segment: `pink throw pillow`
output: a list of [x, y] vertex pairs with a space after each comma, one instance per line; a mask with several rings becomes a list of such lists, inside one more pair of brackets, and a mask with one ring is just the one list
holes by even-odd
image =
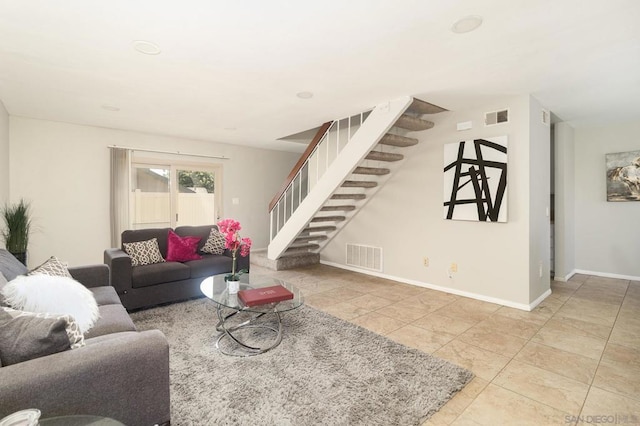
[[191, 236], [181, 237], [171, 230], [168, 230], [168, 241], [166, 261], [182, 262], [192, 260], [197, 260], [203, 258], [196, 253], [201, 238]]

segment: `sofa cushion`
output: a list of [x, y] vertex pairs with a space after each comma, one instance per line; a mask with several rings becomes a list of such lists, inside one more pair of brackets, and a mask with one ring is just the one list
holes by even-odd
[[[146, 241], [155, 238], [157, 239], [160, 252], [163, 257], [165, 257], [167, 253], [167, 241], [168, 231], [172, 228], [157, 228], [153, 229], [127, 230], [121, 234], [122, 244], [127, 243]], [[124, 251], [124, 244], [122, 248]]]
[[127, 243], [123, 243], [124, 250], [130, 257], [132, 266], [139, 266], [151, 264], [155, 264], [165, 262], [165, 260], [160, 252], [157, 238], [151, 238], [153, 239], [137, 242]]
[[89, 332], [84, 334], [86, 339], [92, 338], [103, 335], [125, 331], [136, 331], [135, 325], [129, 316], [125, 308], [119, 304], [111, 304], [109, 305], [104, 305], [99, 307], [100, 314], [100, 318], [93, 328]]
[[43, 318], [35, 316], [20, 316], [15, 318], [0, 308], [0, 359], [3, 367], [70, 349], [70, 344], [65, 327], [67, 322], [62, 318]]
[[200, 237], [188, 236], [182, 237], [178, 235], [173, 231], [169, 229], [168, 234], [168, 244], [166, 261], [170, 262], [172, 261], [181, 262], [201, 259], [201, 256], [196, 252], [201, 239]]
[[132, 288], [139, 288], [157, 284], [188, 279], [190, 276], [190, 272], [189, 267], [182, 263], [174, 262], [167, 262], [150, 265], [139, 266], [132, 268], [131, 277]]
[[69, 272], [67, 263], [60, 260], [54, 256], [52, 256], [46, 261], [42, 264], [30, 271], [27, 275], [37, 275], [60, 276], [72, 278], [71, 274]]
[[232, 267], [232, 258], [226, 256], [216, 255], [204, 255], [201, 260], [190, 261], [185, 263], [191, 270], [191, 278], [196, 278], [205, 277], [218, 274], [230, 272]]
[[0, 271], [9, 282], [19, 275], [26, 275], [28, 272], [28, 268], [19, 261], [10, 253], [4, 249], [0, 249]]
[[211, 232], [211, 229], [217, 229], [217, 225], [204, 225], [200, 226], [181, 226], [176, 228], [175, 231], [176, 234], [183, 237], [188, 236], [193, 236], [201, 238], [201, 239], [198, 245], [198, 252], [202, 252], [202, 250]]
[[98, 287], [94, 287], [89, 289], [93, 294], [98, 306], [114, 304], [121, 304], [120, 299], [114, 287], [108, 286], [102, 286]]
[[8, 283], [2, 291], [7, 302], [12, 308], [33, 312], [63, 314], [71, 315], [77, 322], [82, 332], [86, 333], [94, 324], [98, 318], [98, 307], [92, 292], [78, 282], [71, 278], [65, 277], [42, 275], [33, 275], [29, 276], [20, 276]]
[[201, 252], [210, 254], [221, 255], [224, 253], [226, 240], [225, 235], [221, 234], [216, 227], [212, 228], [205, 244], [201, 250]]
[[9, 314], [12, 318], [27, 317], [33, 317], [55, 319], [63, 319], [65, 322], [65, 328], [71, 349], [76, 349], [84, 346], [85, 344], [84, 337], [77, 323], [73, 317], [69, 315], [62, 315], [46, 313], [40, 313], [17, 310], [7, 307], [0, 308], [0, 309]]

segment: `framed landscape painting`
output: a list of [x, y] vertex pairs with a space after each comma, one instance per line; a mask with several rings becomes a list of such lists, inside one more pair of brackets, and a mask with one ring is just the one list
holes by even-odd
[[628, 152], [606, 154], [605, 158], [606, 164], [606, 177], [607, 201], [640, 201], [640, 151], [632, 151]]

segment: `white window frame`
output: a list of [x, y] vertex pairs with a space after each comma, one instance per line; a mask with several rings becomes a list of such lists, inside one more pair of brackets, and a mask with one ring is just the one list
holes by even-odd
[[[215, 218], [210, 219], [214, 224], [223, 217], [223, 165], [219, 163], [192, 161], [188, 161], [162, 156], [155, 157], [145, 156], [137, 156], [134, 150], [130, 163], [130, 171], [132, 178], [135, 166], [156, 167], [166, 169], [170, 171], [169, 185], [170, 203], [169, 223], [171, 228], [175, 228], [178, 221], [177, 214], [178, 198], [177, 170], [194, 170], [214, 173], [214, 177], [215, 187], [214, 192]], [[130, 203], [129, 226], [133, 228], [134, 208], [134, 203]], [[130, 187], [129, 191], [130, 195], [133, 189]]]

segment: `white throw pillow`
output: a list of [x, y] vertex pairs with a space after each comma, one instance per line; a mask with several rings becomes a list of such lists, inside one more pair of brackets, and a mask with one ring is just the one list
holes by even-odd
[[76, 321], [83, 334], [93, 327], [99, 316], [98, 306], [92, 292], [72, 278], [42, 275], [33, 275], [29, 276], [19, 276], [10, 282], [1, 290], [7, 304], [16, 309], [32, 312], [47, 313], [65, 315], [71, 315]]

